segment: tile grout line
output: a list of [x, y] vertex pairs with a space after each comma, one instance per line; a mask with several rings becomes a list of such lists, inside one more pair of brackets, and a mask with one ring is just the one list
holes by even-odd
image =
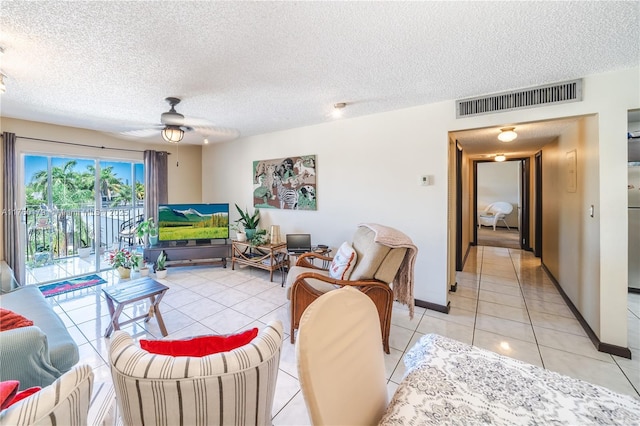
[[543, 367], [546, 371], [547, 370], [540, 348], [540, 344], [537, 337], [529, 309], [525, 295], [523, 289], [520, 275], [516, 269], [511, 251], [509, 248], [509, 257], [513, 266], [516, 277], [523, 301], [526, 313], [529, 319], [529, 323], [540, 359]]

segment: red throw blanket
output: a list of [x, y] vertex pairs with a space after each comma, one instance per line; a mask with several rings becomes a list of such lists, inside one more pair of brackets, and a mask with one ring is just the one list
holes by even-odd
[[414, 267], [418, 249], [410, 238], [400, 231], [393, 228], [378, 224], [372, 223], [364, 223], [359, 225], [370, 229], [375, 233], [374, 242], [393, 248], [407, 248], [405, 256], [395, 277], [392, 286], [395, 300], [409, 307], [410, 318], [413, 319], [415, 302], [414, 295]]

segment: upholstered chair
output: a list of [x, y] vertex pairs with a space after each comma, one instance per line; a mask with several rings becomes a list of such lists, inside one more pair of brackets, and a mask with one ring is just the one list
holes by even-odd
[[303, 312], [314, 300], [326, 293], [344, 286], [354, 286], [371, 298], [378, 311], [383, 346], [385, 353], [390, 353], [389, 338], [393, 301], [398, 300], [410, 306], [410, 312], [413, 313], [413, 270], [417, 249], [406, 235], [392, 228], [375, 224], [361, 224], [355, 233], [351, 246], [354, 253], [350, 274], [343, 279], [337, 278], [331, 272], [337, 258], [326, 257], [315, 253], [307, 253], [300, 256], [287, 275], [287, 297], [290, 301], [291, 328], [290, 332], [291, 343], [295, 343], [295, 331], [298, 327]]
[[94, 377], [91, 367], [87, 365], [77, 365], [57, 379], [53, 383], [28, 397], [17, 402], [6, 409], [0, 412], [0, 425], [24, 426], [31, 425], [84, 426], [88, 424], [88, 416], [92, 393]]
[[380, 343], [381, 335], [376, 307], [370, 298], [353, 287], [347, 286], [338, 290], [325, 293], [308, 306], [301, 318], [296, 346], [296, 356], [300, 386], [312, 425], [378, 425], [388, 403], [384, 355]]
[[143, 350], [126, 332], [120, 331], [114, 333], [109, 351], [109, 357], [118, 406], [123, 423], [130, 426], [147, 424], [182, 425], [258, 425], [271, 424], [272, 408], [279, 365], [283, 333], [281, 321], [271, 321], [250, 343], [233, 350], [200, 357], [155, 355]]

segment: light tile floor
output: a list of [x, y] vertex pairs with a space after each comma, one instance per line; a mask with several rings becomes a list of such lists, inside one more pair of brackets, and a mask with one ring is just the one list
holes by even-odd
[[[598, 352], [532, 254], [521, 250], [479, 246], [472, 249], [464, 271], [458, 273], [458, 291], [450, 294], [451, 308], [449, 315], [417, 307], [415, 317], [410, 320], [406, 308], [398, 304], [394, 306], [390, 338], [391, 354], [385, 356], [389, 395], [393, 394], [404, 373], [403, 354], [425, 333], [437, 333], [627, 394], [640, 397], [640, 295], [630, 295], [628, 304], [629, 330], [629, 344], [634, 358], [630, 360]], [[168, 278], [162, 281], [171, 287], [161, 304], [170, 339], [209, 333], [228, 333], [254, 326], [260, 327], [273, 318], [282, 320], [285, 331], [289, 330], [287, 301], [278, 276], [270, 283], [267, 272], [242, 266], [234, 271], [216, 266], [170, 268]], [[98, 382], [111, 380], [107, 360], [108, 339], [102, 337], [109, 320], [107, 307], [101, 288], [96, 287], [49, 299], [80, 347], [81, 362], [91, 364]], [[298, 383], [295, 356], [295, 346], [289, 343], [288, 333], [284, 341], [273, 411], [273, 425], [303, 425], [310, 424]], [[137, 338], [161, 338], [157, 324], [152, 319], [149, 323], [137, 322], [123, 328]], [[133, 318], [146, 310], [147, 304], [141, 303], [124, 309], [126, 314]], [[112, 271], [100, 273], [108, 282], [105, 286], [117, 284], [119, 280]]]

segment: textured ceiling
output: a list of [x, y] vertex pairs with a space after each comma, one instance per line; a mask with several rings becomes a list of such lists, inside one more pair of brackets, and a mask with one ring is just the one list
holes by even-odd
[[[169, 109], [163, 98], [174, 95], [183, 99], [177, 110], [186, 116], [204, 119], [212, 125], [235, 129], [245, 136], [329, 121], [332, 104], [347, 101], [344, 117], [354, 117], [378, 112], [573, 79], [597, 73], [633, 67], [640, 63], [639, 30], [640, 2], [195, 2], [179, 1], [41, 2], [1, 1], [0, 6], [0, 45], [5, 49], [0, 68], [6, 76], [7, 93], [1, 96], [1, 116], [114, 132], [135, 131], [159, 124], [160, 114]], [[192, 133], [186, 142], [201, 143], [202, 136]]]

